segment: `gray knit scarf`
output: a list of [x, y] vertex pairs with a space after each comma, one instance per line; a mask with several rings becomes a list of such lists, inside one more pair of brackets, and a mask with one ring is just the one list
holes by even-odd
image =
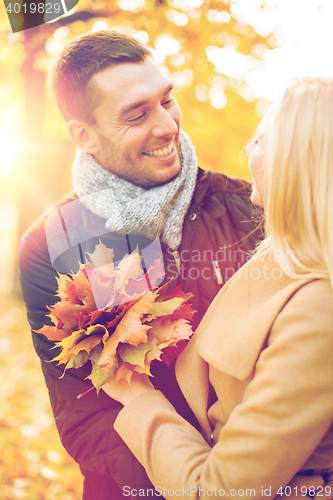
[[189, 138], [185, 133], [181, 131], [180, 140], [180, 147], [181, 169], [179, 175], [174, 179], [166, 184], [148, 189], [143, 188], [121, 178], [101, 166], [92, 155], [78, 149], [73, 166], [73, 182], [74, 188], [80, 200], [90, 211], [106, 220], [105, 227], [111, 231], [119, 233], [125, 233], [141, 234], [153, 239], [157, 236], [174, 251], [180, 246], [184, 217], [190, 205], [196, 184], [197, 170], [197, 162], [194, 148]]

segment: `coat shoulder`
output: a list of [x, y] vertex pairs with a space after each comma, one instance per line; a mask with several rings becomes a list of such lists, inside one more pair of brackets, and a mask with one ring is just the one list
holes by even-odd
[[75, 202], [77, 206], [80, 203], [76, 194], [76, 193], [73, 191], [66, 195], [64, 199], [56, 203], [48, 208], [27, 230], [23, 235], [20, 242], [20, 247], [25, 246], [27, 239], [35, 241], [39, 246], [43, 248], [47, 246], [47, 242], [45, 232], [45, 225], [46, 221], [51, 219], [53, 214], [59, 211], [59, 209], [65, 205], [69, 204], [74, 205], [70, 202]]
[[[333, 333], [333, 293], [331, 284], [328, 279], [316, 279], [307, 283], [298, 289], [297, 292], [292, 295], [286, 304], [282, 316], [286, 317], [288, 322], [290, 314], [292, 318], [301, 318], [307, 327], [313, 326], [316, 330], [320, 329], [324, 329]], [[332, 336], [332, 343], [333, 341], [333, 334]]]
[[209, 182], [207, 194], [212, 194], [220, 192], [250, 196], [252, 191], [250, 182], [244, 179], [232, 176], [228, 176], [222, 173], [211, 171], [205, 170], [200, 168], [198, 175], [198, 184]]

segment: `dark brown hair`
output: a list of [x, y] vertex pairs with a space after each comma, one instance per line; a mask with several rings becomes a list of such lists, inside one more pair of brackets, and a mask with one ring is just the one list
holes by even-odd
[[143, 63], [147, 57], [151, 57], [150, 50], [134, 37], [121, 33], [109, 30], [103, 30], [95, 32], [89, 32], [74, 39], [68, 44], [50, 69], [49, 74], [48, 85], [55, 100], [65, 120], [78, 119], [90, 124], [94, 123], [93, 112], [101, 98], [101, 94], [91, 80], [94, 74], [109, 67], [125, 63]]

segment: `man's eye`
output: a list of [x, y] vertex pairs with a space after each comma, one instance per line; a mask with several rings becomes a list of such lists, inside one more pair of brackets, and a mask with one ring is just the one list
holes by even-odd
[[171, 93], [166, 100], [161, 104], [163, 105], [167, 105], [173, 102], [174, 101], [174, 97]]
[[128, 120], [130, 122], [134, 122], [138, 121], [145, 116], [145, 113], [144, 113], [140, 114], [141, 115], [135, 117]]

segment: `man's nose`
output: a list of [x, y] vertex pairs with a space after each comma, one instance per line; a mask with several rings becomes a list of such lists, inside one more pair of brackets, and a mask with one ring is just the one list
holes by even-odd
[[161, 106], [157, 111], [154, 116], [153, 135], [157, 137], [177, 135], [178, 131], [178, 124], [167, 110]]

